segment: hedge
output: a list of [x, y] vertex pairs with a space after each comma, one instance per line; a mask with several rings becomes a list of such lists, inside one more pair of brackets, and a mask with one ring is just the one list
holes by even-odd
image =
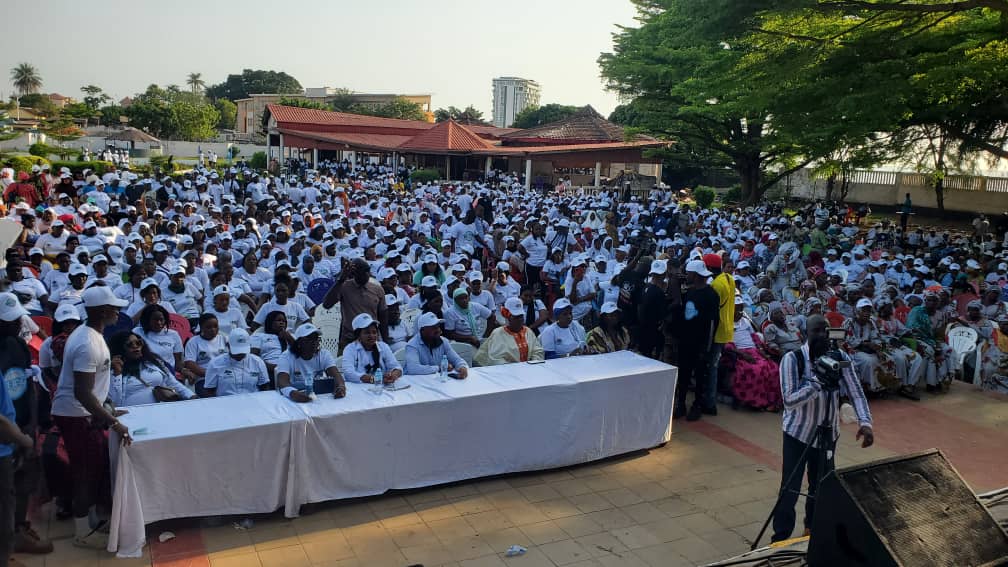
[[257, 151], [259, 152], [254, 152], [248, 162], [250, 169], [257, 171], [265, 170], [267, 167], [267, 157], [265, 152]]
[[716, 192], [711, 188], [703, 186], [700, 186], [693, 190], [693, 196], [698, 206], [702, 209], [709, 209], [716, 197]]
[[16, 172], [26, 172], [30, 173], [33, 165], [41, 165], [50, 163], [48, 159], [36, 156], [9, 156], [2, 161], [5, 163], [10, 163]]
[[441, 178], [439, 170], [435, 169], [419, 169], [411, 172], [410, 179], [416, 183], [427, 183], [435, 181]]

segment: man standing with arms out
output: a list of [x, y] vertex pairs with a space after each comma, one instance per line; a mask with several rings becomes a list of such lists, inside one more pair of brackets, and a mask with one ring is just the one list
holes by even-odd
[[[804, 525], [806, 536], [813, 520], [816, 493], [820, 479], [834, 467], [833, 449], [815, 446], [817, 427], [826, 419], [830, 419], [833, 435], [830, 445], [834, 446], [839, 435], [838, 420], [841, 394], [851, 398], [860, 426], [855, 439], [861, 440], [864, 448], [871, 446], [874, 441], [870, 411], [859, 380], [851, 366], [842, 369], [840, 388], [827, 391], [815, 376], [813, 370], [815, 361], [829, 350], [828, 327], [826, 319], [815, 314], [806, 322], [808, 340], [800, 349], [787, 353], [780, 363], [780, 374], [784, 407], [783, 420], [783, 457], [781, 497], [774, 513], [772, 542], [790, 538], [796, 521], [795, 507], [807, 465], [809, 484], [806, 500]], [[827, 450], [826, 471], [819, 470], [822, 450]], [[831, 415], [825, 415], [828, 407]], [[845, 353], [842, 358], [849, 360]]]
[[340, 302], [342, 317], [340, 343], [340, 349], [355, 340], [352, 321], [359, 314], [366, 313], [379, 322], [380, 337], [388, 337], [387, 320], [387, 307], [384, 290], [378, 282], [371, 280], [370, 264], [362, 258], [355, 258], [348, 268], [344, 270], [339, 280], [328, 292], [322, 302], [326, 310]]
[[[679, 358], [680, 378], [677, 382], [674, 417], [686, 416], [688, 421], [695, 421], [701, 418], [703, 400], [710, 396], [706, 392], [709, 374], [707, 366], [719, 318], [718, 294], [707, 284], [707, 279], [711, 274], [707, 269], [703, 261], [698, 259], [687, 262], [685, 269], [685, 275], [687, 290], [682, 300], [679, 330]], [[686, 408], [686, 396], [691, 379], [695, 383], [696, 395], [693, 403], [687, 415]]]
[[707, 398], [702, 401], [701, 412], [710, 415], [717, 415], [718, 367], [720, 358], [726, 344], [734, 340], [734, 321], [736, 285], [732, 276], [722, 271], [722, 257], [718, 254], [706, 254], [702, 257], [705, 266], [711, 273], [713, 278], [710, 285], [719, 297], [718, 322], [709, 358], [707, 362], [708, 366]]
[[[107, 425], [119, 436], [123, 445], [129, 445], [132, 440], [127, 427], [117, 419], [126, 412], [120, 410], [108, 411], [101, 403], [107, 398], [110, 385], [111, 357], [103, 336], [105, 327], [116, 322], [119, 311], [127, 302], [114, 296], [108, 286], [97, 286], [86, 289], [81, 296], [87, 315], [87, 324], [79, 327], [68, 337], [64, 349], [63, 363], [52, 407], [52, 413], [64, 439], [73, 481], [73, 494], [74, 536], [72, 542], [75, 546], [96, 549], [106, 549], [107, 537], [100, 533], [103, 523], [98, 521], [96, 506], [109, 501], [109, 461], [108, 450], [102, 428]], [[94, 526], [88, 517], [95, 514]]]

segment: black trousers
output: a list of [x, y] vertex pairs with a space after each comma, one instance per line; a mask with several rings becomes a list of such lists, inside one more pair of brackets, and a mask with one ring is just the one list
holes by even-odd
[[[808, 445], [784, 432], [783, 439], [782, 496], [774, 514], [772, 542], [790, 539], [796, 523], [796, 512], [795, 508], [807, 468], [808, 475], [808, 496], [805, 502], [805, 510], [804, 527], [810, 528], [814, 516], [815, 504], [815, 496], [822, 473], [819, 469], [821, 450], [815, 447], [809, 447], [803, 459], [802, 455]], [[834, 467], [833, 459], [827, 459], [826, 471], [832, 471]], [[785, 485], [790, 475], [792, 481]], [[792, 474], [797, 466], [797, 472]]]
[[696, 394], [695, 400], [696, 404], [705, 399], [709, 375], [708, 368], [709, 351], [701, 351], [699, 347], [680, 344], [678, 365], [679, 373], [676, 386], [675, 405], [680, 408], [684, 407], [691, 382], [695, 384]]

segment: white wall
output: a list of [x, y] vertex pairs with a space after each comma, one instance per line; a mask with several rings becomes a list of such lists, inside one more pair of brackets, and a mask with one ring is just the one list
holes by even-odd
[[[197, 156], [201, 147], [205, 155], [211, 151], [215, 151], [218, 155], [219, 161], [227, 158], [227, 143], [222, 142], [161, 141], [163, 155], [174, 155], [178, 157], [186, 157]], [[93, 151], [105, 148], [105, 138], [100, 136], [87, 136], [67, 143], [67, 147], [78, 148], [86, 146]], [[12, 140], [0, 142], [0, 151], [18, 151], [27, 152], [30, 143], [26, 134]], [[265, 152], [267, 146], [242, 143], [236, 143], [241, 152], [239, 158], [249, 159], [254, 152], [260, 151]], [[119, 142], [119, 147], [126, 147], [124, 143]], [[54, 144], [52, 139], [47, 143]]]

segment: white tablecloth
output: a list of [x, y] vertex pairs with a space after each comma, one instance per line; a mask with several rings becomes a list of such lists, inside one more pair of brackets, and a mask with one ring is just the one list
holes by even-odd
[[291, 518], [304, 503], [379, 494], [391, 489], [407, 489], [497, 474], [545, 469], [581, 463], [658, 445], [670, 439], [676, 368], [632, 353], [623, 353], [471, 369], [468, 380], [440, 383], [435, 376], [405, 376], [395, 385], [411, 387], [374, 395], [367, 384], [348, 384], [348, 396], [340, 401], [324, 395], [310, 404], [295, 404], [272, 392], [133, 408], [123, 420], [132, 430], [148, 427], [118, 459], [110, 550], [122, 556], [137, 556], [144, 543], [144, 524], [169, 518], [273, 511], [282, 506]]

